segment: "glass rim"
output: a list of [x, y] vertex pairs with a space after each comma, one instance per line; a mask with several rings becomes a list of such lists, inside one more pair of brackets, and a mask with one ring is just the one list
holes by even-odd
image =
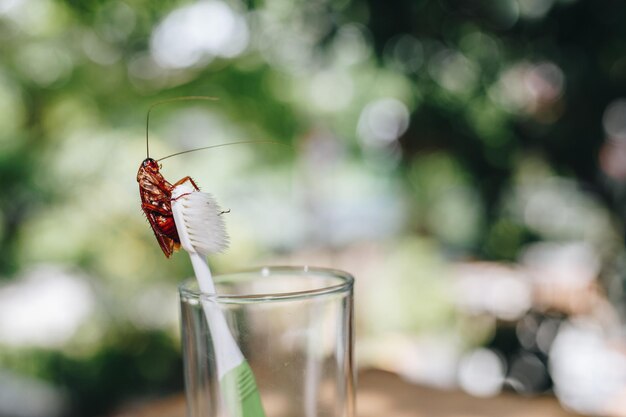
[[304, 265], [302, 266], [264, 266], [242, 269], [218, 274], [213, 277], [215, 281], [219, 283], [220, 278], [231, 276], [254, 274], [263, 277], [291, 273], [295, 273], [321, 277], [325, 276], [337, 279], [339, 283], [328, 285], [323, 285], [307, 290], [264, 293], [236, 294], [225, 294], [207, 293], [191, 288], [196, 282], [195, 276], [188, 278], [178, 285], [179, 294], [199, 299], [213, 300], [222, 303], [245, 303], [284, 300], [305, 299], [323, 295], [347, 292], [353, 288], [354, 278], [350, 273], [336, 269]]

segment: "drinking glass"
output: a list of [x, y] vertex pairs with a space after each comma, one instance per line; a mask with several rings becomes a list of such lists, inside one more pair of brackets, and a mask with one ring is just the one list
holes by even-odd
[[214, 344], [221, 342], [214, 339], [204, 311], [209, 305], [221, 311], [235, 340], [252, 370], [266, 417], [354, 417], [355, 401], [355, 379], [353, 361], [353, 279], [350, 274], [337, 270], [307, 267], [264, 267], [256, 269], [214, 276], [217, 294], [200, 293], [195, 280], [190, 279], [180, 285], [181, 329], [188, 417], [231, 417], [221, 395]]

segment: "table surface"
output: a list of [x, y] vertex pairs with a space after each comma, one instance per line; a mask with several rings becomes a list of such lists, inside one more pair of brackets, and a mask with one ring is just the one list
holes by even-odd
[[[391, 373], [379, 370], [366, 370], [359, 373], [357, 403], [357, 417], [581, 417], [578, 415], [564, 410], [553, 396], [543, 396], [531, 398], [519, 396], [512, 393], [504, 393], [494, 398], [476, 398], [459, 391], [446, 391], [410, 384]], [[186, 417], [185, 397], [181, 394], [140, 405], [132, 406], [111, 415], [111, 417]]]

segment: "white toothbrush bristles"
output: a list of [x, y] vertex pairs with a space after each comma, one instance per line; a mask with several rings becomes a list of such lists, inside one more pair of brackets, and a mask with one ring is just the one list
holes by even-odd
[[[193, 190], [188, 191], [180, 186], [175, 189], [180, 194], [177, 198], [176, 204], [180, 204], [182, 209], [181, 212], [187, 234], [194, 251], [204, 256], [214, 253], [221, 252], [228, 248], [229, 240], [223, 218], [223, 212], [215, 200], [210, 194]], [[184, 240], [181, 235], [181, 242], [184, 246]], [[188, 251], [192, 248], [184, 248]]]

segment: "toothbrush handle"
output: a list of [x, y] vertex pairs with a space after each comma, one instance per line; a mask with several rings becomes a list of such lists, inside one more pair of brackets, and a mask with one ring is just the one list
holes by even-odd
[[244, 358], [238, 346], [233, 337], [224, 315], [217, 305], [212, 300], [202, 300], [203, 307], [211, 333], [211, 336], [214, 341], [214, 345], [218, 374], [220, 379], [231, 370], [243, 362]]
[[192, 265], [197, 278], [198, 285], [201, 292], [207, 294], [215, 294], [216, 292], [212, 277], [212, 275], [208, 264], [202, 255], [201, 255], [196, 252], [190, 252], [189, 254]]
[[[248, 363], [245, 359], [231, 332], [225, 317], [222, 311], [212, 298], [200, 298], [213, 341], [218, 374], [223, 390], [227, 407], [232, 417], [265, 417], [264, 411], [254, 376]], [[189, 255], [202, 293], [211, 294], [216, 293], [209, 266], [203, 256], [195, 252], [190, 252]]]
[[[208, 324], [211, 331], [211, 336], [215, 341], [214, 346], [216, 353], [217, 366], [220, 379], [232, 369], [245, 360], [233, 336], [223, 313], [219, 307], [213, 300], [202, 298], [201, 300]], [[189, 255], [202, 293], [211, 294], [215, 294], [215, 290], [209, 266], [203, 256], [193, 251]]]

